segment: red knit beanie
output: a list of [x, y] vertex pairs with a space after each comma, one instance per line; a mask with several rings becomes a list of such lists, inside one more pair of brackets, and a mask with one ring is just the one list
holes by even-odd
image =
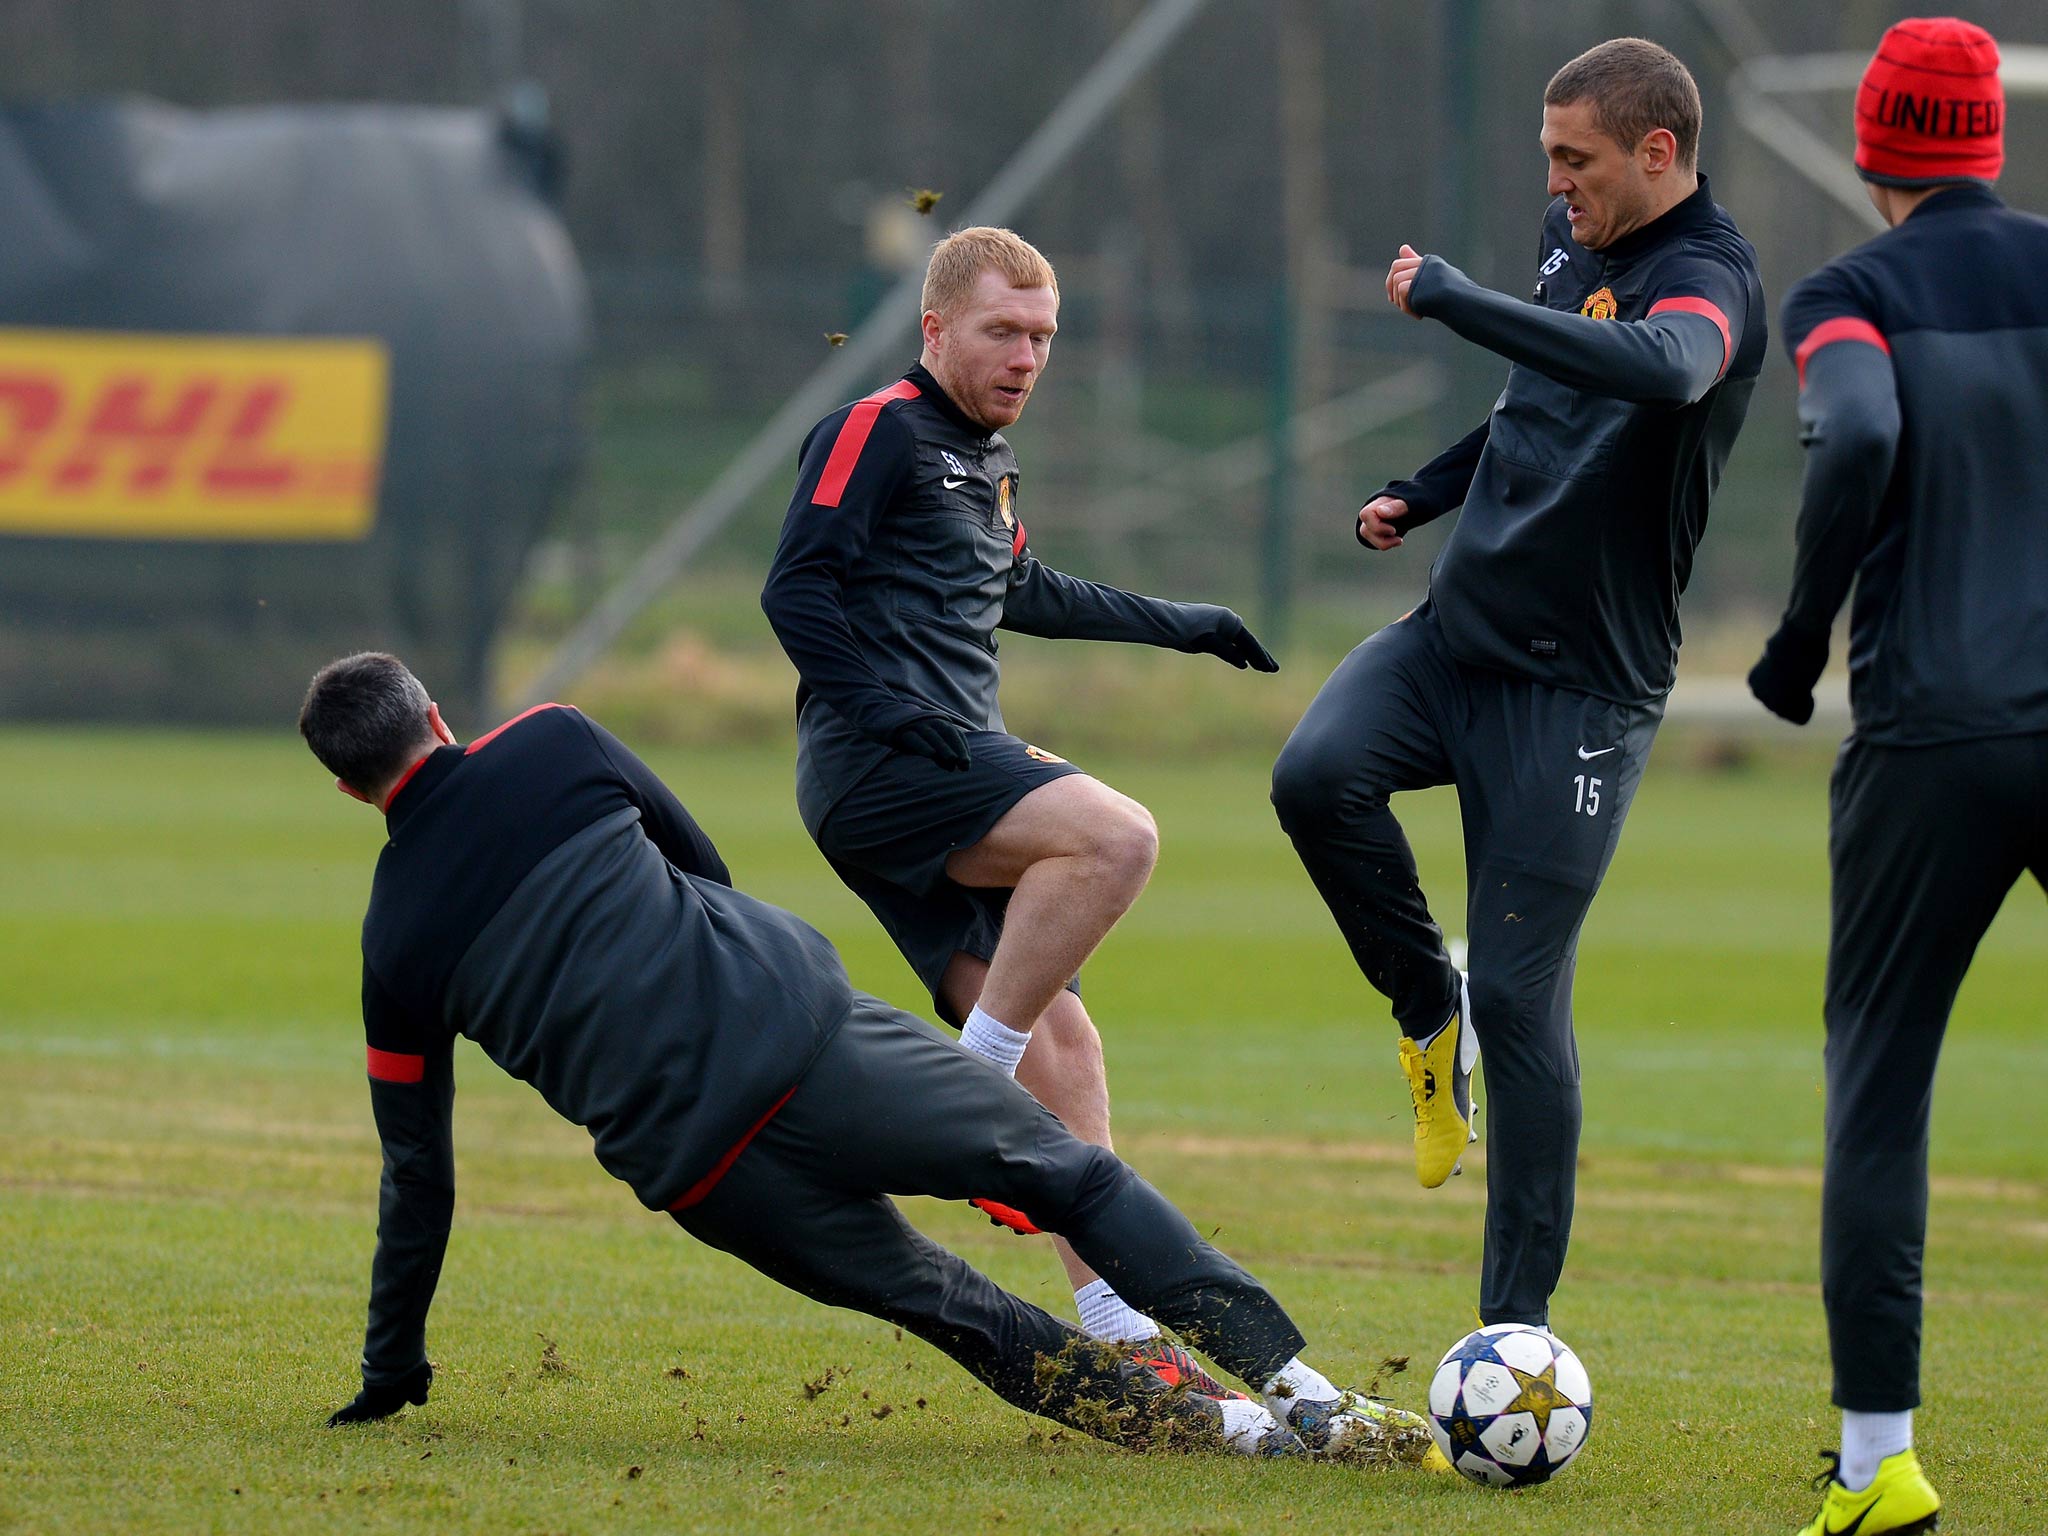
[[1955, 17], [1904, 19], [1884, 34], [1859, 87], [1856, 109], [1856, 166], [1867, 181], [1910, 188], [1957, 180], [1995, 181], [2002, 167], [2005, 108], [1996, 41], [1984, 29]]

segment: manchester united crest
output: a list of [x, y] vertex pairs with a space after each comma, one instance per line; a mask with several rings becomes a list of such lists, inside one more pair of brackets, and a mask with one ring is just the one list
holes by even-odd
[[1004, 526], [1007, 530], [1014, 530], [1016, 523], [1012, 507], [1013, 476], [1005, 475], [997, 481], [997, 508]]
[[1581, 307], [1580, 313], [1584, 316], [1598, 320], [1614, 319], [1618, 311], [1618, 302], [1611, 288], [1603, 287], [1586, 298]]

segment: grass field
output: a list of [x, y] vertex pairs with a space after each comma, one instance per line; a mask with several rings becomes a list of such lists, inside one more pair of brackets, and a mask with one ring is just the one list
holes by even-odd
[[[465, 1046], [458, 1071], [459, 1213], [429, 1339], [438, 1372], [432, 1403], [379, 1427], [328, 1434], [320, 1421], [352, 1393], [373, 1228], [377, 1154], [363, 1086], [353, 938], [381, 829], [331, 790], [294, 740], [13, 730], [0, 738], [0, 1529], [27, 1531], [816, 1531], [1789, 1532], [1812, 1513], [1814, 1450], [1835, 1441], [1816, 1284], [1819, 993], [1825, 924], [1824, 755], [1709, 775], [1670, 752], [1652, 770], [1584, 944], [1577, 995], [1588, 1105], [1578, 1231], [1553, 1323], [1588, 1361], [1599, 1402], [1591, 1448], [1557, 1484], [1514, 1496], [1408, 1473], [1129, 1455], [1062, 1434], [999, 1403], [934, 1352], [863, 1318], [808, 1305], [682, 1237], [597, 1170], [583, 1137]], [[1126, 1154], [1289, 1303], [1330, 1375], [1364, 1380], [1390, 1355], [1415, 1358], [1391, 1393], [1419, 1407], [1435, 1355], [1472, 1325], [1483, 1180], [1414, 1189], [1391, 1028], [1365, 994], [1265, 806], [1261, 742], [1243, 759], [1088, 765], [1156, 809], [1165, 850], [1154, 886], [1088, 972]], [[2048, 1376], [2048, 1150], [2039, 1135], [2048, 914], [2031, 884], [2007, 906], [1961, 996], [1938, 1103], [1923, 1445], [1959, 1531], [2048, 1531], [2039, 1386]], [[840, 941], [858, 983], [915, 1004], [910, 977], [811, 849], [792, 812], [785, 753], [654, 754], [751, 890], [806, 914]], [[947, 1207], [918, 1204], [913, 1218], [1029, 1297], [1068, 1310], [1050, 1254]], [[1455, 801], [1433, 794], [1404, 804], [1438, 911], [1460, 910]]]

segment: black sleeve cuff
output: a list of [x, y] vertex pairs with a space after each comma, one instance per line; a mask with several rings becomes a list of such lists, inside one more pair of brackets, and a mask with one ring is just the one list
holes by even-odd
[[1785, 624], [1769, 639], [1763, 655], [1747, 677], [1752, 694], [1775, 714], [1796, 724], [1806, 724], [1815, 710], [1812, 689], [1825, 667], [1829, 648], [1829, 632]]

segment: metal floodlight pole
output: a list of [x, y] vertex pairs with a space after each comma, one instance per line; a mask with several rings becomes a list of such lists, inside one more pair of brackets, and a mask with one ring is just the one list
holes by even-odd
[[1802, 94], [1841, 89], [1854, 90], [1869, 59], [1861, 55], [1837, 54], [1799, 57], [1777, 56], [1750, 59], [1737, 68], [1728, 80], [1729, 103], [1739, 124], [1764, 148], [1787, 164], [1862, 225], [1875, 231], [1885, 228], [1852, 164], [1835, 148], [1772, 98], [1779, 95]]
[[1691, 7], [1734, 62], [1726, 83], [1731, 112], [1742, 129], [1859, 221], [1878, 230], [1885, 226], [1863, 192], [1860, 180], [1828, 142], [1770, 97], [1856, 85], [1866, 58], [1842, 54], [1795, 56], [1772, 54], [1770, 37], [1740, 0], [1691, 0]]
[[[560, 645], [523, 696], [522, 704], [540, 703], [580, 677], [771, 477], [788, 469], [791, 454], [811, 425], [842, 401], [886, 357], [920, 316], [921, 273], [900, 280], [847, 342], [791, 396], [704, 493], [643, 555]], [[963, 213], [963, 226], [1005, 222], [1056, 171], [1204, 7], [1208, 0], [1153, 0], [1081, 79]]]

